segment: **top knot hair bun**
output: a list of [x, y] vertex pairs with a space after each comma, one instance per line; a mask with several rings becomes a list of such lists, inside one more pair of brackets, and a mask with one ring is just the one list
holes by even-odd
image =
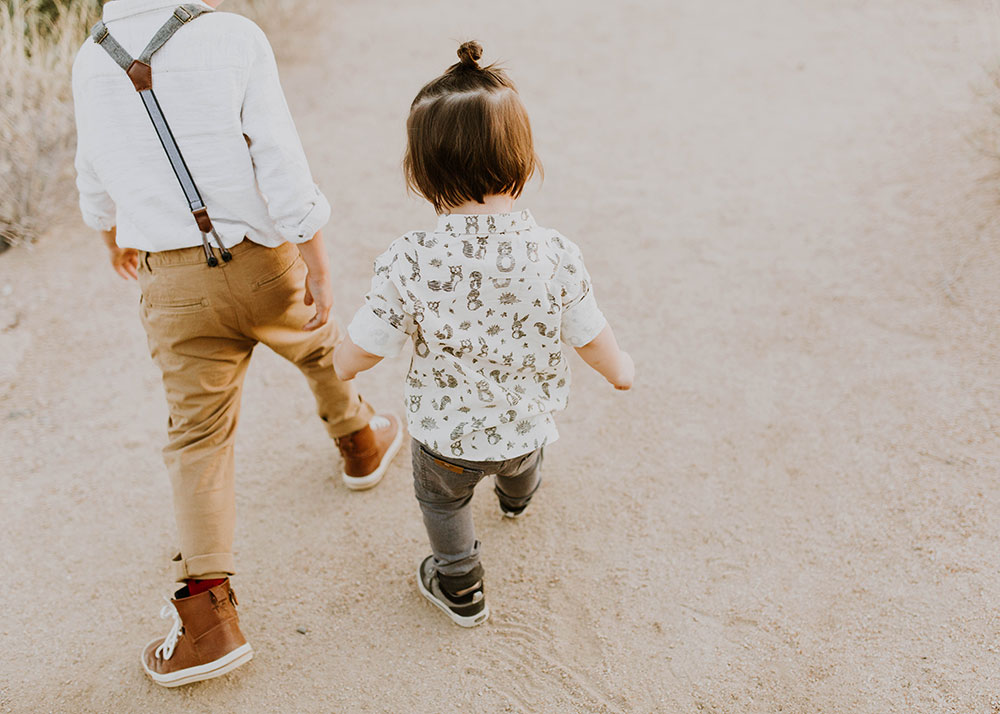
[[406, 124], [407, 148], [402, 162], [408, 188], [432, 203], [437, 213], [443, 214], [472, 200], [483, 205], [487, 196], [502, 195], [519, 196], [528, 180], [541, 168], [534, 150], [529, 118], [515, 86], [503, 69], [495, 64], [478, 65], [484, 49], [477, 41], [462, 42], [457, 51], [459, 61], [452, 64], [440, 75], [423, 86], [412, 102]]
[[478, 60], [482, 57], [483, 49], [481, 45], [475, 41], [469, 41], [464, 43], [458, 48], [457, 53], [462, 65], [471, 68], [479, 69]]

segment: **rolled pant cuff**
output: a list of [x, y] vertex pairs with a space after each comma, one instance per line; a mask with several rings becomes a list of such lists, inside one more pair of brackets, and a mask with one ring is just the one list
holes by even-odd
[[184, 558], [178, 553], [173, 559], [171, 563], [175, 580], [179, 582], [184, 582], [189, 579], [206, 579], [222, 577], [227, 577], [235, 573], [234, 567], [235, 563], [233, 555], [229, 553], [216, 553]]
[[347, 419], [333, 423], [329, 422], [328, 418], [324, 418], [325, 425], [330, 438], [335, 439], [355, 433], [368, 425], [375, 413], [374, 409], [367, 402], [362, 399], [360, 409], [358, 414]]
[[435, 570], [441, 575], [453, 581], [462, 580], [474, 572], [478, 572], [478, 576], [473, 579], [473, 581], [482, 577], [483, 570], [480, 561], [480, 542], [476, 540], [471, 550], [455, 555], [434, 552], [434, 558]]

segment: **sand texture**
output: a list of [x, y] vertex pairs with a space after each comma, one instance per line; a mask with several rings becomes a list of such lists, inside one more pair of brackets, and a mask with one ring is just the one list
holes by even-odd
[[[575, 392], [545, 464], [545, 483], [524, 520], [503, 521], [487, 485], [474, 502], [493, 618], [478, 630], [462, 631], [420, 597], [412, 573], [428, 549], [404, 456], [372, 493], [350, 493], [334, 478], [340, 464], [298, 371], [261, 347], [247, 377], [237, 449], [237, 577], [243, 626], [257, 653], [253, 663], [222, 679], [169, 692], [145, 679], [139, 649], [168, 626], [157, 618], [174, 543], [169, 486], [161, 460], [167, 408], [137, 315], [138, 289], [113, 275], [98, 238], [71, 215], [35, 246], [0, 256], [0, 709], [18, 712], [782, 712], [796, 713], [1000, 712], [1000, 481], [1000, 268], [995, 184], [982, 179], [994, 166], [974, 146], [989, 117], [980, 96], [1000, 25], [989, 3], [966, 0], [569, 2], [346, 2], [326, 5], [297, 38], [283, 38], [282, 80], [317, 179], [336, 209], [326, 234], [334, 270], [338, 320], [349, 319], [368, 285], [371, 260], [401, 232], [433, 226], [433, 210], [405, 193], [399, 169], [407, 108], [417, 89], [451, 63], [458, 41], [475, 36], [491, 58], [505, 60], [530, 110], [546, 175], [519, 203], [582, 246], [603, 308], [639, 367], [635, 391], [617, 394], [574, 356]], [[403, 358], [358, 379], [371, 402], [401, 410]]]

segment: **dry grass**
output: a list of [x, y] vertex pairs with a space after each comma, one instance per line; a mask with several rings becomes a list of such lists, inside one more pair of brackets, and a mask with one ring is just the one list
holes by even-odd
[[93, 0], [66, 0], [54, 17], [46, 13], [38, 0], [7, 0], [5, 11], [0, 12], [0, 179], [0, 237], [7, 246], [32, 241], [64, 210], [70, 189], [74, 129], [70, 77], [73, 59], [98, 11]]
[[[98, 0], [5, 0], [6, 9], [0, 11], [0, 253], [5, 247], [35, 241], [55, 220], [64, 215], [75, 198], [72, 162], [75, 140], [71, 85], [71, 68], [75, 55], [100, 13]], [[293, 18], [307, 9], [312, 0], [232, 0], [224, 9], [247, 15], [269, 30], [281, 35]]]

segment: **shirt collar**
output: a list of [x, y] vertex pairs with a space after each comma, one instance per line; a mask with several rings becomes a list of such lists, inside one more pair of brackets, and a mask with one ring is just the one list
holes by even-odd
[[153, 11], [176, 8], [183, 3], [178, 0], [113, 0], [104, 4], [102, 18], [105, 23], [120, 19]]
[[437, 232], [442, 233], [473, 235], [496, 234], [520, 231], [530, 229], [536, 225], [534, 218], [526, 208], [518, 212], [493, 214], [444, 214], [439, 216]]

